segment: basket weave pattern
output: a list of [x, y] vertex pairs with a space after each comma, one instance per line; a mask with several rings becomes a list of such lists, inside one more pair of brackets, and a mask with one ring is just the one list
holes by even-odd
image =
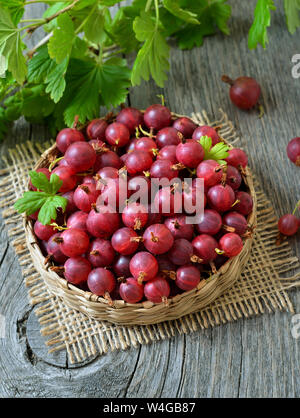
[[[239, 277], [249, 258], [253, 239], [250, 237], [244, 240], [244, 245], [240, 254], [226, 262], [220, 269], [207, 280], [201, 280], [196, 289], [177, 295], [169, 300], [167, 305], [163, 303], [157, 304], [148, 301], [135, 304], [129, 304], [121, 300], [114, 301], [113, 306], [109, 305], [107, 300], [90, 292], [84, 291], [69, 283], [65, 279], [60, 277], [45, 264], [45, 258], [40, 249], [33, 231], [33, 222], [24, 216], [24, 223], [26, 235], [26, 241], [35, 267], [45, 282], [51, 293], [62, 298], [67, 305], [97, 320], [103, 320], [117, 324], [128, 325], [141, 325], [154, 324], [169, 320], [173, 320], [200, 310], [212, 302], [230, 288]], [[247, 166], [243, 179], [248, 188], [254, 203], [252, 212], [248, 218], [248, 224], [250, 228], [256, 227], [256, 196], [251, 173]], [[55, 144], [43, 153], [35, 168], [47, 167], [59, 154]], [[173, 114], [174, 118], [182, 115]]]

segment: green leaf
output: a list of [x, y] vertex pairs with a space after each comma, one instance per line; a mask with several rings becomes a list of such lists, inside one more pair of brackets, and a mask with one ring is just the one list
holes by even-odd
[[43, 44], [43, 46], [39, 48], [34, 56], [29, 60], [28, 65], [28, 81], [31, 83], [39, 83], [43, 82], [46, 77], [56, 66], [55, 61], [50, 58], [48, 52], [47, 46]]
[[88, 119], [93, 119], [99, 112], [100, 105], [102, 98], [104, 106], [115, 106], [124, 101], [127, 95], [127, 88], [130, 87], [130, 72], [126, 65], [126, 61], [121, 59], [113, 59], [106, 61], [103, 65], [92, 60], [86, 61], [71, 59], [66, 77], [67, 83], [66, 93], [63, 98], [67, 104], [64, 113], [65, 122], [68, 126], [72, 126], [75, 115], [79, 114], [79, 120], [82, 124]]
[[300, 0], [284, 0], [284, 7], [286, 19], [287, 26], [290, 33], [293, 34], [300, 25]]
[[120, 103], [124, 102], [128, 93], [128, 89], [130, 86], [130, 71], [126, 64], [126, 60], [118, 58], [112, 58], [104, 63], [99, 69], [99, 78], [100, 92], [102, 96], [105, 106], [111, 105], [114, 107], [118, 106]]
[[231, 15], [231, 6], [227, 4], [226, 5], [226, 0], [217, 0], [210, 3], [210, 15], [213, 19], [218, 28], [225, 34], [228, 35], [230, 32], [227, 23]]
[[189, 26], [176, 33], [175, 36], [178, 42], [178, 46], [182, 49], [191, 49], [196, 46], [199, 47], [203, 45], [204, 36], [214, 35], [216, 31], [213, 24], [209, 22], [204, 22], [199, 25], [195, 26]]
[[192, 0], [182, 0], [182, 7], [188, 8], [191, 12], [195, 13], [200, 24], [195, 26], [190, 24], [186, 25], [183, 29], [174, 34], [178, 41], [178, 44], [181, 49], [190, 49], [196, 46], [201, 46], [205, 36], [209, 36], [215, 34], [218, 27], [224, 34], [229, 34], [229, 30], [227, 22], [231, 15], [231, 6], [227, 4], [226, 0], [204, 0], [200, 2], [196, 2]]
[[65, 78], [64, 78], [66, 73], [69, 61], [68, 57], [66, 57], [60, 64], [56, 65], [56, 66], [47, 76], [45, 81], [47, 85], [46, 89], [46, 93], [50, 93], [50, 96], [52, 100], [56, 103], [60, 100], [63, 95], [66, 85]]
[[44, 117], [45, 117], [52, 113], [54, 109], [55, 105], [48, 95], [45, 93], [43, 84], [31, 87], [25, 88], [21, 91], [22, 108], [22, 112], [24, 116], [32, 121], [42, 121]]
[[49, 181], [44, 173], [39, 173], [35, 171], [31, 171], [29, 174], [33, 185], [38, 189], [43, 191], [28, 191], [24, 192], [23, 197], [17, 200], [14, 205], [15, 209], [20, 213], [25, 213], [29, 215], [39, 210], [38, 220], [45, 225], [50, 224], [51, 221], [56, 219], [57, 215], [57, 209], [61, 207], [64, 212], [67, 204], [67, 199], [59, 195], [56, 195], [62, 184], [62, 182], [56, 174], [52, 174]]
[[6, 58], [8, 70], [11, 71], [14, 77], [20, 85], [22, 84], [26, 77], [27, 71], [26, 61], [22, 51], [22, 44], [20, 36], [20, 32], [16, 26], [12, 22], [10, 15], [6, 9], [0, 8], [0, 55], [2, 55]]
[[104, 17], [103, 10], [98, 7], [94, 7], [91, 11], [85, 25], [84, 26], [84, 32], [86, 37], [89, 41], [93, 43], [98, 44], [102, 42], [105, 36], [104, 27], [105, 18]]
[[100, 0], [101, 5], [108, 6], [108, 7], [113, 6], [118, 3], [120, 3], [125, 0]]
[[[68, 6], [71, 3], [67, 2], [58, 1], [49, 5], [51, 6], [47, 8], [43, 14], [43, 18], [47, 18], [54, 15], [56, 13]], [[43, 24], [43, 28], [46, 32], [50, 32], [54, 30], [57, 26], [57, 18], [55, 18], [48, 23], [44, 25]]]
[[59, 64], [68, 56], [69, 56], [71, 52], [75, 34], [74, 30], [74, 26], [72, 20], [67, 13], [62, 13], [57, 19], [58, 26], [54, 29], [53, 34], [48, 43], [48, 48], [49, 56], [53, 59], [55, 59], [56, 63]]
[[71, 54], [71, 58], [74, 58], [81, 59], [85, 56], [88, 49], [88, 45], [86, 41], [82, 39], [77, 36], [74, 40], [74, 41]]
[[[218, 161], [220, 163], [219, 161], [224, 160], [228, 155], [229, 148], [225, 143], [221, 142], [218, 143], [212, 147], [212, 140], [210, 137], [206, 136], [202, 136], [198, 142], [201, 144], [204, 150], [204, 160], [210, 159]], [[221, 162], [225, 164], [227, 163], [225, 162]]]
[[116, 44], [117, 44], [123, 49], [126, 54], [138, 48], [139, 43], [136, 38], [133, 29], [133, 22], [134, 18], [126, 15], [124, 9], [119, 9], [112, 22], [109, 28], [110, 33], [114, 40]]
[[40, 209], [47, 200], [48, 196], [48, 194], [43, 192], [31, 191], [28, 191], [24, 192], [23, 197], [19, 199], [15, 202], [14, 207], [19, 213], [25, 213], [29, 215], [35, 212]]
[[[166, 9], [165, 8], [161, 8], [159, 12], [159, 17], [164, 29], [163, 30], [164, 35], [168, 38], [174, 34], [179, 31], [184, 27], [186, 27], [186, 23], [172, 14]], [[195, 28], [194, 24], [193, 27]]]
[[40, 83], [45, 82], [47, 85], [46, 89], [46, 93], [50, 93], [51, 99], [56, 103], [59, 101], [63, 94], [66, 85], [64, 76], [67, 70], [69, 60], [67, 56], [60, 64], [56, 64], [56, 62], [49, 57], [48, 50], [46, 44], [45, 46], [40, 47], [37, 52], [34, 56], [29, 62], [28, 67], [28, 81], [32, 83]]
[[49, 225], [52, 221], [56, 219], [57, 215], [57, 208], [54, 202], [52, 197], [48, 197], [44, 203], [41, 207], [38, 214], [38, 221], [42, 223], [44, 225]]
[[211, 148], [212, 144], [212, 138], [206, 136], [202, 136], [198, 142], [201, 144], [204, 150], [205, 154], [204, 158], [207, 159], [209, 158], [206, 158]]
[[229, 153], [228, 154], [229, 149], [228, 145], [222, 142], [219, 142], [210, 149], [209, 153], [209, 157], [210, 159], [219, 160], [223, 160], [228, 157]]
[[49, 193], [51, 192], [51, 187], [48, 179], [46, 175], [43, 173], [42, 172], [30, 171], [29, 174], [32, 184], [39, 190], [43, 190], [44, 192]]
[[9, 11], [12, 21], [16, 26], [19, 22], [24, 13], [24, 6], [25, 0], [0, 0], [0, 7], [2, 7]]
[[252, 49], [256, 48], [258, 43], [260, 43], [264, 49], [268, 41], [267, 33], [267, 29], [270, 25], [271, 17], [271, 10], [275, 10], [276, 8], [273, 0], [257, 0], [257, 1], [254, 13], [254, 20], [252, 25], [249, 31], [248, 40], [248, 48]]
[[59, 176], [54, 173], [50, 175], [50, 193], [54, 194], [58, 192], [63, 183]]
[[166, 72], [169, 70], [169, 58], [170, 48], [160, 31], [161, 29], [161, 25], [153, 19], [149, 13], [142, 11], [140, 16], [135, 18], [133, 25], [133, 27], [136, 37], [140, 41], [145, 41], [142, 47], [139, 51], [133, 66], [131, 80], [133, 85], [137, 85], [140, 84], [142, 78], [148, 82], [150, 74], [158, 86], [163, 87], [164, 82], [167, 78]]
[[188, 23], [194, 24], [199, 24], [199, 20], [197, 18], [197, 14], [192, 12], [188, 10], [182, 9], [180, 6], [180, 0], [163, 0], [163, 4], [164, 6], [170, 13], [184, 21]]

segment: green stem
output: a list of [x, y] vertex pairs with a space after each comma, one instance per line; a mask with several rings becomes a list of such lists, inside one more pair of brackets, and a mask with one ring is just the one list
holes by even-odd
[[147, 2], [145, 8], [145, 12], [148, 12], [151, 6], [152, 2], [152, 0], [147, 0]]
[[154, 0], [155, 5], [156, 21], [155, 29], [159, 28], [158, 27], [159, 21], [159, 13], [158, 0]]
[[[40, 20], [40, 23], [28, 25], [18, 29], [19, 32], [29, 29], [31, 33], [44, 24], [48, 23], [60, 15], [66, 12], [74, 7], [79, 1], [80, 0], [74, 0], [71, 4], [62, 9], [51, 16], [47, 18]], [[26, 4], [34, 3], [32, 2], [33, 1], [29, 2]]]
[[38, 18], [36, 19], [23, 19], [19, 22], [22, 23], [37, 22], [39, 22], [43, 20], [44, 19]]
[[299, 200], [296, 205], [292, 213], [294, 215], [296, 212], [298, 208], [299, 210], [300, 206], [300, 200]]

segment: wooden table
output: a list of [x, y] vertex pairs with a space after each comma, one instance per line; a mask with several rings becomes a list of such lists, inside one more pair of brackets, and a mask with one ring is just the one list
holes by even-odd
[[[300, 397], [299, 364], [300, 339], [294, 339], [291, 334], [291, 314], [279, 312], [241, 320], [214, 328], [126, 351], [119, 351], [95, 358], [88, 363], [73, 367], [68, 364], [65, 352], [48, 355], [42, 338], [39, 334], [39, 325], [32, 308], [28, 303], [26, 290], [23, 283], [19, 264], [2, 222], [1, 226], [0, 255], [1, 270], [0, 285], [0, 313], [6, 317], [6, 339], [0, 339], [0, 397], [235, 397]], [[233, 16], [230, 23], [231, 37], [226, 37], [221, 34], [205, 39], [204, 46], [190, 51], [183, 51], [173, 48], [171, 55], [171, 69], [166, 87], [162, 90], [150, 83], [131, 89], [128, 102], [133, 106], [143, 108], [158, 101], [157, 94], [163, 93], [167, 103], [173, 111], [186, 114], [205, 108], [209, 116], [217, 115], [219, 106], [226, 111], [243, 138], [242, 144], [248, 153], [251, 165], [261, 180], [266, 193], [273, 203], [278, 215], [289, 213], [300, 197], [299, 184], [299, 169], [289, 162], [286, 155], [286, 145], [291, 138], [300, 135], [299, 119], [300, 79], [291, 78], [292, 55], [300, 52], [299, 31], [292, 37], [286, 30], [282, 8], [272, 15], [272, 26], [268, 33], [270, 44], [266, 51], [259, 47], [254, 52], [247, 49], [247, 33], [255, 1], [231, 1], [233, 8]], [[262, 102], [265, 109], [265, 116], [260, 120], [255, 111], [243, 112], [234, 107], [229, 100], [228, 89], [220, 80], [221, 74], [227, 74], [233, 78], [242, 75], [253, 75], [262, 85]], [[1, 147], [1, 155], [5, 154], [7, 147], [26, 139], [39, 140], [50, 136], [43, 126], [33, 126], [20, 119], [13, 127]], [[300, 312], [300, 292], [294, 291], [291, 296], [296, 312]], [[300, 256], [300, 234], [290, 240], [295, 253]], [[30, 17], [37, 17], [40, 13], [40, 5], [33, 5]]]

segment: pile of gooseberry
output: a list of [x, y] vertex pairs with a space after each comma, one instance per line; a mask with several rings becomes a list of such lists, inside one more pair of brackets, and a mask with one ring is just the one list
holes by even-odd
[[[153, 104], [143, 112], [131, 107], [123, 108], [118, 115], [90, 121], [83, 129], [67, 128], [59, 132], [56, 139], [58, 158], [50, 167], [37, 169], [50, 177], [51, 172], [57, 174], [62, 181], [59, 192], [68, 202], [64, 214], [59, 209], [56, 221], [46, 226], [37, 220], [38, 213], [31, 215], [34, 225], [34, 231], [50, 267], [70, 283], [84, 290], [105, 298], [113, 305], [113, 300], [120, 299], [132, 304], [147, 300], [156, 303], [166, 302], [173, 296], [196, 288], [202, 279], [207, 278], [231, 258], [237, 256], [243, 248], [243, 238], [250, 235], [247, 219], [253, 208], [253, 200], [244, 181], [245, 168], [248, 161], [246, 154], [240, 149], [230, 148], [226, 163], [204, 158], [205, 152], [199, 140], [205, 135], [211, 138], [213, 146], [223, 141], [217, 130], [209, 126], [198, 126], [191, 119], [184, 117], [174, 118], [168, 108], [159, 104]], [[128, 175], [128, 197], [140, 188], [138, 179], [143, 178], [150, 185], [150, 179], [201, 178], [204, 183], [204, 214], [200, 223], [194, 225], [186, 221], [186, 213], [175, 213], [175, 198], [179, 197], [193, 200], [196, 186], [193, 182], [190, 191], [184, 190], [161, 188], [155, 196], [154, 203], [159, 211], [143, 207], [142, 203], [128, 201], [122, 213], [109, 211], [105, 196], [109, 197], [111, 180], [115, 183], [114, 194], [121, 184], [124, 168]], [[164, 211], [163, 202], [168, 196], [172, 202], [168, 211]], [[101, 205], [97, 204], [99, 196], [105, 197]]]

